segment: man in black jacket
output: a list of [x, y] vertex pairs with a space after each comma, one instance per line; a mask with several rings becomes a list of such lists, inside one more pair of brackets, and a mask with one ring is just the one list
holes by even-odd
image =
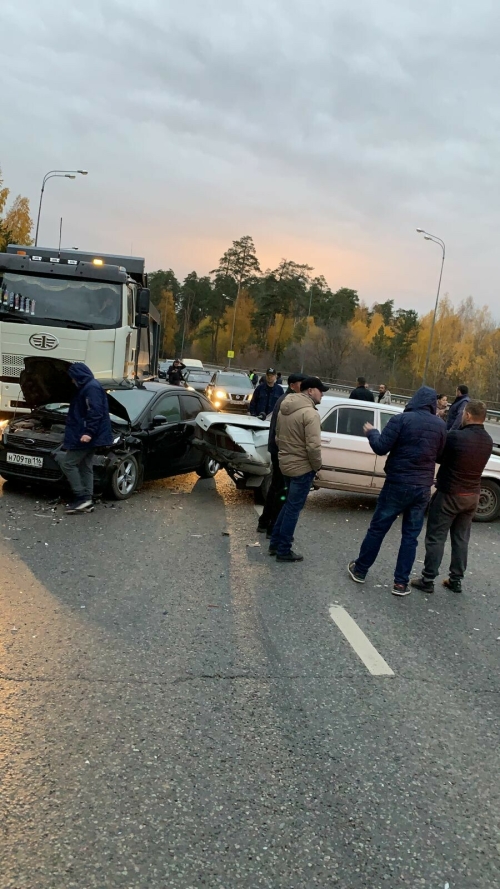
[[480, 401], [470, 401], [465, 405], [462, 429], [448, 433], [446, 444], [440, 460], [441, 465], [437, 475], [436, 488], [429, 511], [425, 543], [426, 553], [422, 576], [411, 581], [412, 586], [426, 593], [434, 592], [434, 580], [439, 572], [447, 536], [450, 530], [452, 552], [448, 579], [443, 581], [443, 585], [457, 594], [462, 591], [461, 583], [466, 571], [468, 550], [472, 521], [478, 506], [482, 473], [491, 455], [493, 442], [483, 425], [486, 417], [486, 405]]
[[270, 540], [273, 527], [286, 498], [286, 481], [279, 467], [278, 448], [276, 441], [276, 428], [278, 415], [282, 402], [287, 395], [300, 392], [300, 383], [308, 377], [304, 373], [289, 374], [288, 381], [288, 388], [275, 404], [271, 418], [269, 432], [268, 449], [271, 455], [272, 471], [271, 482], [266, 499], [264, 509], [259, 519], [257, 532], [267, 532], [267, 536]]
[[460, 429], [462, 423], [462, 419], [465, 407], [470, 400], [468, 387], [465, 385], [458, 385], [456, 392], [456, 397], [455, 399], [449, 408], [447, 420], [447, 427], [448, 431], [453, 430]]
[[373, 393], [367, 388], [366, 381], [364, 377], [361, 376], [356, 379], [358, 384], [356, 388], [351, 391], [349, 398], [359, 400], [374, 402], [375, 401]]

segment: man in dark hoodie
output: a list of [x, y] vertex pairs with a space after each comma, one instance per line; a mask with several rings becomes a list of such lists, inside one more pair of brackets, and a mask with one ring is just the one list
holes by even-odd
[[267, 532], [267, 536], [270, 540], [275, 522], [286, 498], [286, 481], [280, 469], [278, 455], [279, 451], [276, 441], [276, 428], [278, 415], [282, 402], [287, 395], [299, 393], [301, 384], [308, 376], [301, 373], [289, 374], [288, 381], [288, 388], [275, 404], [271, 418], [269, 432], [268, 449], [271, 457], [272, 469], [271, 481], [264, 508], [258, 522], [257, 531], [262, 533]]
[[376, 560], [385, 536], [398, 516], [402, 514], [402, 537], [394, 576], [393, 595], [406, 596], [410, 591], [409, 580], [416, 553], [418, 538], [422, 528], [426, 509], [430, 499], [430, 492], [434, 481], [436, 464], [442, 454], [446, 440], [446, 426], [443, 420], [436, 416], [437, 395], [434, 389], [423, 386], [418, 390], [402, 412], [394, 415], [380, 434], [369, 422], [363, 427], [373, 451], [378, 455], [389, 454], [385, 466], [386, 480], [380, 494], [374, 514], [357, 559], [350, 562], [348, 568], [351, 578], [358, 583], [364, 583], [368, 570]]
[[64, 442], [64, 449], [59, 456], [59, 463], [71, 487], [73, 499], [68, 505], [68, 513], [72, 514], [82, 512], [92, 507], [93, 487], [93, 459], [96, 447], [111, 446], [113, 438], [106, 393], [86, 364], [78, 362], [71, 365], [68, 372], [77, 390], [71, 401], [66, 422]]

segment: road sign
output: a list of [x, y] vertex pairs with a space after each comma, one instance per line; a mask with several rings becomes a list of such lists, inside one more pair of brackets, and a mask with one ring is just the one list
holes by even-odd
[[227, 354], [227, 358], [233, 359], [235, 356], [235, 352], [231, 350], [228, 350]]

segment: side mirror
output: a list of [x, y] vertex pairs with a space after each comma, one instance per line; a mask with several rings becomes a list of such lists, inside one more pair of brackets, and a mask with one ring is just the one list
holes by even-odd
[[149, 322], [148, 315], [146, 314], [137, 313], [135, 317], [135, 326], [138, 328], [146, 328], [149, 326]]
[[138, 291], [137, 302], [137, 310], [138, 314], [149, 314], [150, 306], [150, 292], [149, 288], [143, 288]]
[[167, 423], [167, 419], [162, 415], [157, 415], [153, 417], [153, 425], [154, 427], [158, 427]]

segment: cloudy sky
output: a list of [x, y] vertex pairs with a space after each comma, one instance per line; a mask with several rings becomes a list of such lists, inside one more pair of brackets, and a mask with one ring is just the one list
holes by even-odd
[[251, 233], [263, 267], [276, 265], [282, 257], [311, 264], [334, 287], [353, 286], [368, 303], [393, 297], [397, 305], [425, 310], [433, 304], [440, 262], [439, 248], [415, 233], [416, 226], [425, 228], [446, 240], [447, 250], [443, 287], [456, 303], [471, 293], [479, 303], [488, 303], [500, 321], [498, 286], [500, 267], [500, 120], [499, 85], [500, 6], [496, 0], [225, 0], [27, 0], [1, 0], [0, 9], [2, 44], [2, 131], [0, 164], [11, 191], [28, 195], [35, 210], [43, 174], [50, 169], [86, 168], [89, 176], [49, 181], [45, 195], [39, 241], [47, 245], [57, 244], [59, 217], [63, 217], [63, 245], [146, 256], [149, 269], [172, 267], [180, 278], [193, 269], [206, 274], [234, 239]]

